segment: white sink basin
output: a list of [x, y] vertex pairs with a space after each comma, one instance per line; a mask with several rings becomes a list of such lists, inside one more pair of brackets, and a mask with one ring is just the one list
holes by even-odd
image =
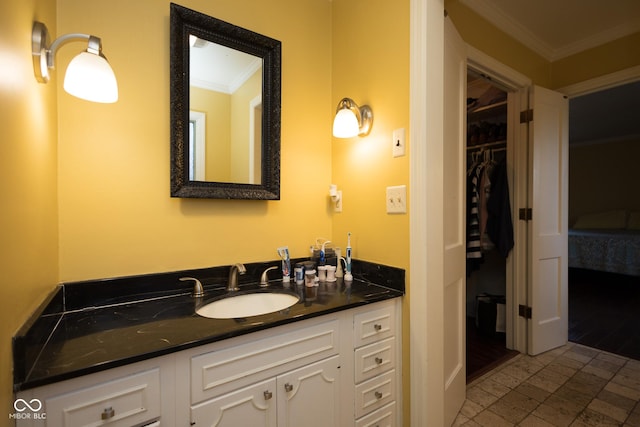
[[195, 311], [198, 315], [209, 318], [227, 319], [234, 318], [241, 318], [259, 315], [279, 311], [296, 304], [299, 300], [297, 296], [285, 293], [256, 292], [227, 297], [210, 303], [199, 308]]

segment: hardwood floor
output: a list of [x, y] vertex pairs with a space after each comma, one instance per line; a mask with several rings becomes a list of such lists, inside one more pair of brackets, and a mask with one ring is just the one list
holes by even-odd
[[574, 342], [634, 359], [640, 360], [640, 277], [636, 277], [578, 269], [569, 269], [569, 341]]
[[[569, 341], [640, 361], [640, 277], [635, 277], [578, 269], [569, 269]], [[518, 354], [518, 352], [506, 349], [504, 333], [489, 336], [478, 333], [474, 318], [467, 318], [467, 383], [481, 376]]]
[[468, 383], [488, 372], [502, 363], [520, 353], [513, 350], [508, 350], [505, 346], [506, 339], [504, 333], [498, 333], [490, 335], [480, 334], [476, 328], [475, 322], [475, 318], [467, 318], [466, 355], [467, 353], [466, 366], [466, 378]]

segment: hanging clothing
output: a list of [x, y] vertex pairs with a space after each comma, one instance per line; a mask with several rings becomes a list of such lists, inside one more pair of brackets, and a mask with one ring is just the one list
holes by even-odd
[[512, 220], [506, 164], [506, 159], [502, 159], [494, 168], [491, 175], [491, 193], [487, 203], [488, 218], [486, 228], [491, 241], [495, 244], [501, 256], [506, 258], [514, 245], [513, 223]]
[[480, 224], [480, 210], [479, 206], [480, 198], [480, 184], [483, 168], [483, 164], [477, 164], [471, 168], [468, 175], [467, 188], [467, 228], [466, 232], [467, 244], [466, 250], [467, 266], [467, 275], [480, 268], [482, 261], [482, 254]]

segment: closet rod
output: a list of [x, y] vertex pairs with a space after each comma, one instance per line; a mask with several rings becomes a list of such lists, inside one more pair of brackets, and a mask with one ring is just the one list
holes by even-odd
[[473, 150], [485, 148], [504, 145], [506, 150], [506, 141], [502, 140], [504, 141], [500, 141], [487, 143], [471, 146], [467, 146], [467, 150]]

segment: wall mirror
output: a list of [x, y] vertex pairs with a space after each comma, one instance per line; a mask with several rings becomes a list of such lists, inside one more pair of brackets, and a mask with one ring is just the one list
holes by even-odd
[[280, 140], [281, 42], [268, 37], [175, 4], [170, 3], [170, 98], [171, 120], [171, 197], [234, 199], [278, 200], [280, 189]]

